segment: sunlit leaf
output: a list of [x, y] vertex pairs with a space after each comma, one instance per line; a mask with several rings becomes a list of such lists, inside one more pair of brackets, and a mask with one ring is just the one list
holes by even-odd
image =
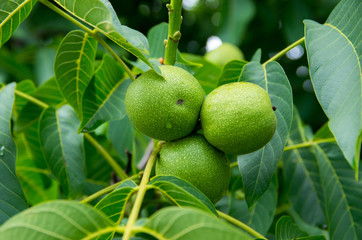
[[97, 41], [87, 34], [79, 30], [74, 30], [65, 36], [58, 49], [54, 65], [56, 80], [59, 86], [59, 88], [65, 98], [78, 114], [81, 115], [82, 111], [82, 99], [85, 91], [93, 75], [94, 69], [94, 63], [97, 46]]
[[142, 33], [121, 24], [116, 15], [111, 5], [105, 1], [101, 0], [54, 0], [60, 7], [77, 18], [83, 21], [106, 36], [121, 47], [128, 51], [154, 69], [158, 72], [160, 72], [158, 67], [154, 66], [148, 61], [146, 56], [149, 54], [148, 49], [148, 42], [146, 38]]
[[103, 214], [89, 206], [76, 202], [60, 200], [41, 204], [24, 211], [12, 218], [0, 227], [0, 239], [3, 240], [16, 239], [20, 240], [33, 239], [81, 239], [93, 235], [97, 235], [98, 232], [105, 228], [114, 226]]
[[15, 0], [7, 1], [9, 0], [4, 0], [0, 2], [0, 47], [10, 38], [13, 33], [19, 26], [21, 22], [25, 20], [31, 11], [37, 0]]
[[213, 213], [217, 215], [216, 211], [213, 205], [209, 199], [195, 187], [189, 183], [179, 178], [172, 176], [156, 176], [149, 182], [149, 186], [158, 190], [168, 199], [178, 206], [186, 207], [193, 207], [197, 208]]
[[17, 154], [17, 150], [10, 131], [10, 123], [12, 111], [14, 103], [14, 98], [15, 83], [13, 83], [8, 85], [0, 91], [0, 166], [0, 225], [14, 215], [27, 208], [27, 204], [21, 187], [18, 179], [15, 173], [15, 163]]
[[319, 102], [329, 119], [329, 126], [350, 165], [354, 168], [356, 175], [358, 171], [359, 154], [362, 138], [362, 47], [361, 43], [362, 39], [361, 29], [362, 9], [362, 2], [359, 0], [342, 0], [333, 11], [324, 25], [320, 24], [310, 20], [305, 20], [305, 40], [309, 63], [309, 69], [315, 93]]
[[251, 62], [244, 66], [241, 78], [242, 81], [254, 83], [264, 88], [268, 93], [271, 99], [272, 105], [276, 107], [277, 127], [276, 132], [270, 142], [262, 148], [254, 152], [247, 154], [238, 156], [238, 164], [242, 176], [246, 198], [249, 208], [260, 198], [269, 187], [273, 174], [282, 155], [286, 140], [291, 126], [293, 105], [292, 92], [289, 82], [281, 66], [275, 62], [271, 62], [264, 66], [256, 62]]
[[81, 193], [85, 182], [85, 171], [83, 138], [82, 134], [77, 134], [76, 130], [79, 124], [79, 121], [74, 111], [67, 105], [57, 110], [51, 108], [45, 109], [41, 115], [39, 129], [41, 146], [46, 160], [50, 169], [59, 181], [66, 196], [75, 197]]
[[86, 131], [93, 130], [106, 121], [122, 119], [126, 114], [124, 102], [125, 94], [128, 87], [132, 81], [129, 79], [122, 79], [124, 72], [119, 64], [110, 56], [105, 54], [102, 62], [95, 74], [95, 76], [88, 86], [83, 97], [82, 115], [83, 115], [79, 131]]
[[221, 240], [219, 239], [228, 240], [241, 239], [245, 240], [252, 239], [249, 235], [238, 229], [218, 219], [210, 213], [194, 208], [188, 208], [168, 207], [159, 211], [150, 218], [146, 223], [144, 227], [154, 231], [165, 239], [184, 240], [197, 240], [201, 239], [216, 240]]
[[120, 219], [123, 218], [124, 213], [126, 204], [130, 197], [136, 190], [137, 185], [131, 180], [127, 180], [123, 182], [114, 190], [114, 191], [105, 196], [102, 200], [98, 202], [95, 208], [100, 210], [101, 211], [112, 220], [115, 222], [119, 222]]

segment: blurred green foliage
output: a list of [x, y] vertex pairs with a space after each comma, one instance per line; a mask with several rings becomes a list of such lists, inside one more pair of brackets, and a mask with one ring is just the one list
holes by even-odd
[[[257, 49], [262, 49], [262, 62], [304, 35], [303, 19], [312, 19], [323, 23], [333, 8], [339, 0], [184, 0], [183, 23], [181, 28], [182, 36], [179, 46], [180, 51], [200, 55], [204, 55], [206, 51], [206, 41], [211, 36], [218, 36], [224, 41], [233, 43], [241, 48], [247, 60], [250, 60]], [[54, 75], [53, 66], [56, 50], [62, 38], [76, 26], [64, 19], [38, 2], [28, 19], [19, 28], [12, 37], [0, 50], [0, 83], [17, 82], [27, 79], [32, 79], [37, 86]], [[327, 120], [314, 95], [307, 68], [308, 66], [305, 49], [299, 48], [299, 56], [287, 55], [279, 60], [285, 70], [293, 88], [294, 100], [304, 122], [317, 129]], [[167, 22], [168, 16], [166, 5], [169, 1], [163, 0], [110, 0], [120, 19], [121, 23], [142, 32], [146, 35], [151, 27], [161, 22]], [[102, 48], [97, 55], [97, 60], [102, 57]], [[120, 54], [124, 54], [124, 50], [116, 49]]]

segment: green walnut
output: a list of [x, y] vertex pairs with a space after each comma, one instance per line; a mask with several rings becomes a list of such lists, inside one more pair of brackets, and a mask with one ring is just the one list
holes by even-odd
[[168, 141], [177, 139], [185, 136], [191, 133], [199, 119], [199, 115], [205, 93], [198, 81], [188, 72], [178, 67], [168, 65], [164, 65], [159, 67], [164, 78], [162, 78], [152, 70], [147, 71], [137, 78], [129, 87], [126, 93], [125, 101], [126, 111], [130, 120], [136, 129], [148, 136], [155, 139]]
[[193, 134], [189, 136], [172, 142], [167, 142], [161, 150], [160, 153], [159, 158], [156, 163], [156, 175], [170, 175], [175, 176], [187, 181], [197, 188], [207, 196], [214, 203], [221, 199], [228, 187], [230, 179], [230, 164], [225, 154], [214, 147], [207, 142], [203, 135], [197, 134]]
[[222, 66], [228, 62], [232, 60], [244, 60], [244, 56], [240, 49], [237, 47], [229, 43], [223, 43], [221, 46], [205, 54], [205, 59], [212, 63], [216, 64], [217, 65]]
[[201, 111], [200, 119], [204, 134], [206, 138], [212, 145], [226, 153], [235, 154], [244, 154], [252, 152], [266, 145], [271, 139], [276, 131], [277, 121], [268, 93], [262, 88], [255, 84], [244, 82], [236, 82], [223, 85], [213, 90], [205, 99]]

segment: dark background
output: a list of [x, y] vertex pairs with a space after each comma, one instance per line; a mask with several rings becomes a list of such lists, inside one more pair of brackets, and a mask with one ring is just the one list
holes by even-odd
[[[226, 42], [230, 42], [240, 47], [248, 61], [259, 47], [262, 51], [262, 62], [303, 36], [303, 19], [311, 19], [323, 24], [339, 0], [197, 0], [184, 0], [183, 19], [181, 30], [182, 36], [179, 46], [180, 51], [201, 55], [205, 54], [206, 41], [211, 36], [217, 36]], [[29, 17], [19, 28], [12, 37], [0, 50], [0, 83], [5, 83], [27, 79], [32, 79], [38, 85], [53, 75], [53, 66], [56, 50], [62, 38], [75, 26], [38, 2]], [[304, 48], [298, 59], [292, 59], [285, 56], [278, 61], [283, 66], [293, 88], [294, 102], [300, 112], [303, 121], [316, 130], [327, 120], [315, 97], [306, 67], [308, 66]], [[121, 23], [142, 32], [146, 35], [151, 27], [161, 22], [167, 22], [168, 16], [166, 5], [170, 1], [158, 0], [110, 0], [120, 19]]]

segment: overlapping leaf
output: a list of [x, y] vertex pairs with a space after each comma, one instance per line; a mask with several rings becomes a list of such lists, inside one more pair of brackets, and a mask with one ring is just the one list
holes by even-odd
[[131, 153], [133, 149], [133, 141], [135, 134], [135, 130], [133, 126], [128, 117], [129, 116], [126, 116], [122, 119], [109, 122], [108, 129], [109, 137], [118, 155], [121, 159], [125, 166], [126, 165], [128, 161], [128, 157], [129, 157], [127, 153]]
[[15, 173], [15, 163], [17, 154], [17, 150], [10, 131], [10, 123], [12, 111], [14, 103], [14, 97], [15, 83], [13, 83], [8, 85], [0, 91], [0, 166], [0, 225], [9, 218], [14, 215], [27, 208], [27, 204], [21, 187], [18, 179]]
[[193, 208], [188, 208], [168, 207], [159, 211], [155, 214], [145, 223], [144, 227], [153, 231], [165, 239], [184, 240], [197, 240], [202, 239], [215, 240], [226, 239], [224, 240], [240, 239], [247, 240], [252, 239], [249, 235], [238, 229], [218, 219], [213, 215], [201, 210]]
[[[152, 68], [152, 64], [147, 59], [146, 55], [148, 55], [148, 43], [146, 37], [141, 33], [135, 30], [121, 24], [118, 19], [111, 5], [105, 1], [101, 0], [54, 0], [58, 5], [66, 11], [96, 29], [117, 44], [134, 55]], [[153, 68], [158, 72], [159, 72], [158, 67]]]
[[83, 99], [82, 113], [83, 115], [79, 131], [87, 131], [95, 129], [103, 123], [112, 120], [122, 119], [126, 114], [124, 100], [126, 91], [131, 81], [130, 79], [122, 79], [124, 72], [119, 64], [110, 56], [105, 54], [102, 62], [95, 74], [95, 76], [88, 86], [84, 94]]
[[255, 204], [255, 205], [250, 212], [247, 205], [245, 199], [240, 200], [235, 198], [235, 194], [230, 197], [229, 204], [230, 204], [228, 212], [229, 215], [245, 223], [264, 236], [268, 231], [273, 222], [274, 217], [277, 204], [277, 191], [278, 185], [276, 176], [274, 176], [269, 188], [265, 193]]
[[149, 182], [149, 186], [158, 190], [168, 199], [174, 203], [179, 206], [186, 207], [193, 207], [197, 208], [213, 213], [217, 215], [216, 211], [213, 205], [208, 198], [191, 184], [179, 178], [172, 176], [157, 176]]
[[0, 47], [10, 38], [13, 33], [19, 26], [21, 22], [25, 20], [31, 11], [37, 0], [17, 0], [7, 1], [5, 0], [0, 2]]
[[[284, 186], [285, 190], [288, 194], [288, 198], [295, 212], [307, 223], [320, 226], [325, 224], [324, 214], [321, 205], [324, 201], [322, 191], [322, 187], [320, 182], [319, 169], [316, 157], [311, 148], [297, 148], [283, 153], [283, 166]], [[305, 135], [305, 131], [298, 112], [296, 108], [294, 108], [293, 115], [293, 121], [291, 130], [287, 141], [288, 145], [300, 144], [308, 141]]]
[[362, 44], [361, 46], [362, 36], [361, 22], [362, 16], [362, 2], [359, 0], [342, 0], [333, 11], [324, 25], [308, 20], [305, 21], [305, 40], [309, 63], [309, 69], [314, 89], [319, 102], [329, 119], [329, 126], [350, 165], [358, 172], [359, 150], [361, 145], [362, 135], [362, 75], [361, 70]]
[[[36, 89], [36, 88], [33, 81], [29, 80], [25, 80], [20, 82], [16, 85], [16, 90], [25, 93], [29, 95], [33, 95], [35, 93]], [[16, 117], [17, 118], [19, 114], [26, 104], [27, 104], [28, 100], [20, 96], [16, 95], [15, 97], [14, 114]]]
[[95, 208], [100, 210], [101, 211], [112, 220], [115, 222], [119, 222], [119, 220], [123, 217], [125, 209], [125, 206], [128, 200], [132, 194], [137, 190], [134, 188], [138, 186], [131, 180], [127, 180], [123, 182], [113, 191], [106, 196], [100, 201], [98, 203], [95, 207]]
[[301, 237], [307, 236], [307, 234], [300, 229], [298, 227], [289, 216], [284, 216], [280, 218], [277, 223], [275, 233], [276, 231], [276, 239], [279, 240], [286, 240], [295, 239]]
[[281, 66], [275, 62], [271, 62], [264, 66], [256, 62], [251, 62], [245, 65], [242, 73], [241, 80], [247, 82], [251, 82], [265, 88], [271, 99], [272, 105], [276, 107], [277, 127], [276, 132], [270, 142], [265, 146], [263, 148], [248, 154], [238, 156], [238, 164], [243, 180], [246, 198], [249, 208], [260, 198], [269, 187], [273, 174], [282, 155], [285, 144], [291, 125], [293, 104], [291, 87], [287, 78]]
[[22, 212], [8, 221], [0, 227], [0, 240], [19, 239], [17, 240], [34, 239], [83, 239], [92, 236], [96, 236], [103, 229], [113, 226], [113, 223], [106, 218], [102, 213], [86, 205], [80, 203], [69, 201], [59, 200], [38, 205]]
[[354, 177], [353, 171], [350, 166], [346, 161], [342, 152], [338, 146], [334, 143], [324, 143], [313, 147], [315, 152], [320, 171], [320, 175], [322, 188], [322, 193], [324, 197], [324, 209], [331, 240], [344, 239], [358, 240], [362, 234], [362, 224], [361, 219], [362, 215], [361, 210], [362, 205], [360, 199], [362, 199], [362, 181], [357, 182]]
[[237, 82], [240, 81], [240, 76], [241, 78], [243, 68], [247, 63], [246, 61], [236, 60], [232, 60], [224, 65], [223, 70], [220, 77], [219, 78], [218, 86], [222, 86], [221, 85], [233, 82]]
[[75, 197], [81, 193], [85, 182], [85, 176], [83, 136], [81, 134], [77, 134], [76, 130], [79, 124], [77, 117], [73, 110], [67, 105], [57, 110], [50, 108], [45, 109], [42, 114], [40, 119], [39, 128], [41, 146], [46, 160], [50, 169], [59, 181], [66, 196]]
[[[64, 99], [56, 83], [55, 78], [51, 78], [39, 87], [36, 91], [32, 96], [37, 99], [53, 107], [56, 107], [64, 101]], [[39, 117], [43, 109], [42, 107], [32, 102], [27, 102], [27, 104], [23, 107], [15, 124], [14, 128], [15, 132], [20, 132], [24, 130], [37, 123]]]
[[85, 91], [93, 75], [94, 69], [94, 63], [97, 46], [97, 41], [88, 35], [89, 34], [78, 30], [76, 30], [67, 34], [61, 43], [58, 49], [54, 65], [56, 80], [60, 90], [67, 101], [73, 107], [77, 114], [81, 115], [82, 111], [82, 99]]

